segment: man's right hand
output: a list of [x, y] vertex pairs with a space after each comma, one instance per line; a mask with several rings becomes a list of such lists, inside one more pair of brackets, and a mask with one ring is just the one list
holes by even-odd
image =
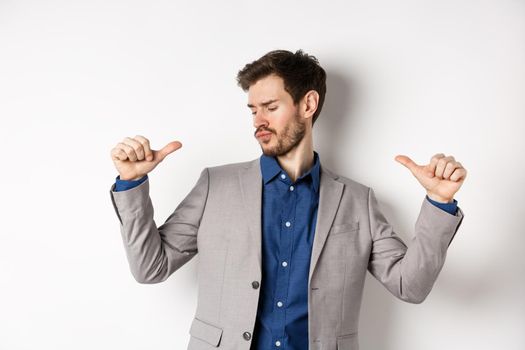
[[157, 151], [150, 148], [149, 140], [142, 136], [138, 135], [133, 138], [125, 137], [123, 141], [117, 144], [111, 151], [111, 157], [119, 174], [121, 180], [138, 180], [150, 172], [169, 154], [182, 147], [182, 144], [178, 141], [171, 142], [161, 149]]

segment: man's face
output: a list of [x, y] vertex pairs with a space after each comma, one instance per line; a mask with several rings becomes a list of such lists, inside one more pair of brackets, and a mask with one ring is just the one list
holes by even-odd
[[283, 79], [273, 74], [259, 80], [248, 88], [248, 107], [251, 109], [253, 117], [253, 124], [256, 129], [254, 135], [258, 141], [264, 154], [268, 156], [278, 156], [286, 154], [297, 146], [304, 137], [306, 129], [306, 121], [300, 115], [298, 108], [294, 105], [292, 97], [284, 88], [284, 84]]

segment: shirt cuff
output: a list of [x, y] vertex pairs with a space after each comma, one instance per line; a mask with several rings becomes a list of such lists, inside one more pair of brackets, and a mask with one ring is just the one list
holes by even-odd
[[456, 215], [457, 209], [457, 200], [453, 199], [453, 202], [451, 203], [441, 203], [433, 200], [428, 197], [428, 194], [426, 197], [432, 204], [449, 213], [453, 215]]
[[115, 185], [115, 190], [116, 192], [120, 191], [124, 191], [135, 187], [139, 185], [143, 182], [148, 178], [147, 174], [141, 178], [137, 180], [121, 180], [119, 174], [116, 178]]

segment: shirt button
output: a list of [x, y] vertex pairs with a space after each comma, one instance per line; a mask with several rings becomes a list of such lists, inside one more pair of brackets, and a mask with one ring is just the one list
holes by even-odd
[[260, 285], [258, 281], [253, 281], [252, 284], [252, 288], [254, 289], [258, 289]]
[[251, 339], [251, 333], [249, 332], [244, 332], [243, 334], [243, 338], [248, 341], [249, 340]]
[[287, 177], [283, 174], [281, 174], [281, 178], [284, 179]]
[[291, 225], [291, 224], [288, 220], [285, 224], [286, 227], [290, 227]]
[[283, 304], [280, 300], [278, 303], [277, 301], [277, 306], [280, 307], [284, 306], [283, 305]]
[[283, 261], [282, 264], [283, 267], [285, 267], [289, 264], [285, 261]]
[[290, 186], [289, 190], [290, 188], [290, 191], [293, 191], [294, 190], [294, 186]]
[[278, 339], [275, 343], [276, 346], [279, 347], [281, 346], [281, 343]]

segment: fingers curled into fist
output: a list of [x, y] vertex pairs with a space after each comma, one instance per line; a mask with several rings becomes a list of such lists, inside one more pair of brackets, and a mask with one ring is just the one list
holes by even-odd
[[111, 151], [111, 155], [113, 159], [123, 161], [128, 160], [133, 162], [136, 161], [140, 161], [145, 159], [149, 161], [153, 160], [153, 153], [150, 147], [149, 140], [144, 137], [140, 135], [136, 135], [134, 138], [126, 137], [114, 147]]
[[455, 181], [464, 180], [467, 174], [467, 170], [463, 167], [461, 163], [455, 160], [453, 156], [446, 156], [442, 153], [438, 153], [432, 157], [428, 166], [428, 175], [432, 177], [434, 176], [442, 179], [446, 179], [451, 181]]
[[149, 140], [144, 137], [140, 135], [136, 135], [134, 139], [138, 141], [142, 147], [144, 154], [144, 158], [149, 161], [151, 161], [153, 158], [153, 153], [150, 147], [150, 145]]

